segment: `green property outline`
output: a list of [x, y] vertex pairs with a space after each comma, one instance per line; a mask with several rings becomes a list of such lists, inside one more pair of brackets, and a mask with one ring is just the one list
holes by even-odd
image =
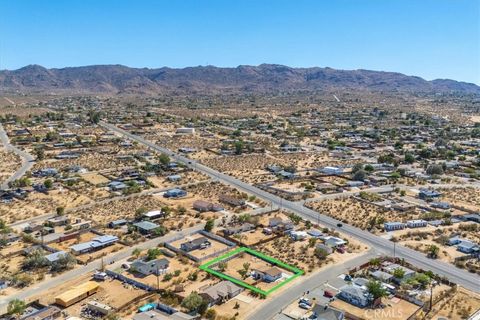
[[[298, 277], [304, 274], [303, 270], [287, 264], [281, 261], [271, 257], [249, 248], [245, 247], [240, 247], [236, 249], [218, 257], [207, 262], [199, 267], [200, 269], [216, 276], [222, 279], [231, 281], [232, 282], [259, 294], [266, 296]], [[210, 268], [210, 266], [235, 255], [236, 255], [242, 252], [246, 252], [263, 260], [290, 271], [294, 272], [294, 275], [266, 291], [260, 289], [236, 278], [232, 277], [221, 272], [216, 271]]]

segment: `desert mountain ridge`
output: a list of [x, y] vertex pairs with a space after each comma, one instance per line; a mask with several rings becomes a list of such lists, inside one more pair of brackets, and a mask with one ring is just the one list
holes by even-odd
[[409, 76], [394, 72], [363, 70], [340, 70], [326, 67], [296, 68], [273, 64], [264, 64], [256, 66], [242, 65], [231, 68], [208, 66], [187, 67], [179, 69], [166, 67], [158, 68], [133, 68], [121, 65], [97, 65], [48, 69], [38, 65], [29, 65], [16, 70], [0, 70], [0, 91], [13, 91], [29, 93], [38, 92], [100, 93], [115, 94], [132, 93], [141, 94], [152, 94], [173, 92], [182, 93], [220, 93], [224, 92], [261, 93], [308, 91], [355, 90], [432, 93], [447, 93], [480, 94], [480, 87], [474, 84], [445, 79], [439, 79], [428, 81], [416, 76]]

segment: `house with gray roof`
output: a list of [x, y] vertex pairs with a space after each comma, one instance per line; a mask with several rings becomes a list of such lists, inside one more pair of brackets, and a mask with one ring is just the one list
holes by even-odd
[[336, 296], [341, 299], [351, 304], [361, 308], [367, 307], [370, 303], [371, 299], [369, 296], [369, 294], [360, 287], [355, 285], [346, 285], [340, 288], [340, 293]]
[[156, 229], [161, 226], [159, 226], [159, 225], [149, 221], [141, 221], [139, 222], [133, 224], [133, 225], [141, 234], [146, 235], [150, 234]]
[[146, 276], [153, 274], [158, 275], [166, 273], [169, 267], [169, 262], [167, 258], [158, 259], [147, 261], [140, 259], [135, 260], [131, 265], [131, 269], [135, 271]]
[[229, 281], [222, 281], [214, 285], [210, 286], [201, 292], [200, 294], [208, 303], [209, 307], [214, 306], [212, 305], [223, 303], [231, 299], [239, 294], [244, 290], [240, 287]]

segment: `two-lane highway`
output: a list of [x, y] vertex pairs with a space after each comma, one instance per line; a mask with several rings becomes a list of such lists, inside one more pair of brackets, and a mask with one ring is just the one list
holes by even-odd
[[[300, 204], [283, 199], [233, 177], [225, 174], [203, 165], [201, 163], [178, 154], [166, 148], [161, 147], [141, 137], [132, 134], [113, 125], [101, 121], [100, 125], [118, 134], [128, 138], [156, 151], [167, 154], [175, 161], [181, 162], [188, 166], [224, 183], [256, 196], [279, 207], [295, 213], [304, 218], [344, 233], [356, 238], [375, 249], [378, 252], [385, 254], [392, 254], [394, 246], [392, 242], [386, 239], [372, 234], [367, 231], [345, 224], [341, 227], [337, 227], [340, 221], [307, 208]], [[446, 277], [452, 281], [468, 289], [480, 292], [480, 277], [446, 263], [436, 260], [429, 259], [423, 254], [414, 250], [398, 245], [396, 245], [396, 256], [402, 258], [416, 266], [429, 270]]]

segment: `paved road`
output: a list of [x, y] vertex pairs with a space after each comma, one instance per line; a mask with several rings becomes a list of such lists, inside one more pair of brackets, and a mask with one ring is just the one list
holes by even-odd
[[[0, 298], [0, 314], [3, 314], [6, 310], [9, 301], [16, 299], [27, 300], [34, 297], [51, 288], [58, 286], [65, 282], [70, 280], [83, 274], [88, 273], [101, 268], [101, 260], [97, 259], [89, 264], [73, 269], [35, 285], [13, 295], [6, 297]], [[177, 239], [177, 237], [186, 236], [203, 229], [204, 224], [198, 224], [198, 225], [181, 231], [169, 234], [163, 237], [153, 239], [124, 249], [106, 257], [104, 257], [104, 265], [109, 265], [112, 263], [112, 267], [117, 267], [120, 260], [130, 257], [134, 249], [138, 248], [143, 250], [158, 246], [161, 243]], [[113, 264], [115, 261], [117, 264]]]
[[271, 319], [284, 308], [300, 297], [305, 291], [312, 291], [321, 285], [343, 273], [357, 266], [367, 262], [376, 256], [374, 250], [371, 250], [362, 255], [342, 263], [338, 263], [304, 278], [299, 278], [302, 280], [289, 287], [288, 290], [283, 290], [277, 295], [274, 294], [273, 299], [268, 299], [257, 309], [246, 318], [248, 319], [254, 320], [259, 319]]
[[[295, 213], [304, 218], [354, 237], [376, 249], [379, 252], [392, 255], [393, 251], [393, 243], [386, 239], [372, 234], [367, 231], [344, 224], [343, 227], [336, 227], [340, 221], [307, 208], [301, 204], [285, 200], [235, 178], [222, 173], [201, 164], [196, 161], [175, 153], [165, 148], [158, 146], [153, 143], [142, 138], [120, 129], [113, 125], [102, 122], [100, 125], [114, 132], [130, 139], [138, 142], [156, 151], [168, 154], [174, 161], [183, 162], [188, 166], [223, 182], [267, 201], [282, 208]], [[480, 277], [446, 263], [436, 260], [429, 259], [423, 254], [414, 250], [398, 245], [396, 247], [396, 256], [404, 259], [416, 266], [429, 270], [446, 277], [452, 281], [473, 291], [480, 292]]]
[[0, 186], [0, 189], [4, 189], [8, 188], [8, 183], [12, 181], [16, 180], [22, 177], [26, 172], [30, 170], [34, 163], [34, 157], [28, 153], [18, 148], [11, 144], [7, 135], [1, 123], [0, 125], [0, 139], [4, 147], [7, 151], [11, 151], [19, 155], [22, 159], [22, 166], [9, 178]]

